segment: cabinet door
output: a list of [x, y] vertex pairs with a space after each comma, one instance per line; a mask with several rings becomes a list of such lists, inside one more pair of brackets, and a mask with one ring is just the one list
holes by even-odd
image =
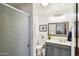
[[50, 46], [46, 46], [45, 53], [46, 56], [52, 56], [52, 47]]
[[49, 43], [51, 44], [47, 43], [46, 46], [45, 55], [48, 56], [71, 56], [71, 47], [62, 45], [57, 44], [53, 44]]
[[62, 49], [58, 47], [52, 47], [52, 56], [62, 56]]
[[46, 46], [45, 55], [48, 56], [62, 56], [62, 49], [58, 47], [52, 46], [48, 45], [50, 46]]
[[67, 49], [64, 49], [62, 50], [63, 54], [61, 55], [66, 56], [71, 56], [71, 50]]

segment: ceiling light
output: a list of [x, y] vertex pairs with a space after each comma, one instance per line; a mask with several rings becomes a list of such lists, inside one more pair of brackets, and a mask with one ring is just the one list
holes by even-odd
[[47, 3], [41, 3], [41, 5], [46, 6], [49, 4]]

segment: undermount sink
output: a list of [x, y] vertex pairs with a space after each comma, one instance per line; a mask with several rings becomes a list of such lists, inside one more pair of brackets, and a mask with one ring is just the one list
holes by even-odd
[[63, 40], [46, 40], [46, 42], [54, 43], [58, 44], [71, 46], [71, 42]]

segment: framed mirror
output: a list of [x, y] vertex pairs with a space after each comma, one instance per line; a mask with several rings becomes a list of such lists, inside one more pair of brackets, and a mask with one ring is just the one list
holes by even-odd
[[67, 22], [62, 22], [60, 23], [48, 23], [48, 35], [50, 36], [54, 35], [59, 36], [67, 36], [68, 35], [69, 27], [69, 23]]

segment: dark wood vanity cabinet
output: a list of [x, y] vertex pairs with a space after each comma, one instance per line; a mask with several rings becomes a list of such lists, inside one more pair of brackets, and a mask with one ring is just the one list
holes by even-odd
[[63, 45], [52, 43], [50, 43], [46, 42], [45, 45], [45, 56], [71, 56], [71, 47], [69, 46]]

